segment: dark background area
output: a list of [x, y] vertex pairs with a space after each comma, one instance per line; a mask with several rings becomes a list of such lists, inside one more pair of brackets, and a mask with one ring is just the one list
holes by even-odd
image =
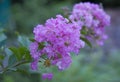
[[[115, 7], [113, 8], [120, 7], [120, 0], [51, 0], [53, 1], [49, 0], [44, 0], [46, 1], [46, 5], [50, 4], [57, 3], [65, 1], [69, 1], [73, 3], [74, 4], [75, 3], [79, 3], [80, 1], [83, 2], [88, 2], [101, 3], [105, 6], [104, 7], [110, 8], [111, 6], [111, 8]], [[20, 4], [24, 3], [24, 0], [12, 0], [12, 4], [18, 3], [22, 3]]]

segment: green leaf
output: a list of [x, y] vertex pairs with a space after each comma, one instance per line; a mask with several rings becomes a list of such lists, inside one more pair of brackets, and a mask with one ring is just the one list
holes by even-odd
[[23, 54], [23, 58], [30, 61], [32, 59], [29, 51], [26, 47], [19, 47], [19, 51], [22, 56]]
[[8, 62], [8, 66], [11, 66], [17, 62], [17, 60], [15, 56], [13, 55], [12, 54], [9, 58]]
[[25, 54], [25, 59], [29, 61], [33, 60], [32, 59], [29, 51], [26, 51]]
[[22, 46], [18, 48], [19, 53], [22, 55], [24, 55], [26, 51], [26, 47], [22, 47]]
[[21, 60], [22, 58], [22, 54], [20, 54], [19, 49], [15, 47], [11, 47], [9, 48], [13, 53], [13, 55], [15, 55], [17, 59], [17, 60]]
[[28, 48], [30, 43], [29, 39], [27, 37], [23, 36], [18, 36], [18, 40], [21, 45], [27, 47]]
[[9, 48], [13, 53], [16, 57], [18, 59], [16, 60], [20, 60], [24, 59], [30, 61], [31, 61], [32, 58], [31, 58], [29, 50], [26, 48], [26, 47], [22, 46], [18, 48], [14, 47]]
[[80, 37], [80, 39], [84, 41], [88, 46], [92, 48], [92, 45], [89, 40], [83, 37]]

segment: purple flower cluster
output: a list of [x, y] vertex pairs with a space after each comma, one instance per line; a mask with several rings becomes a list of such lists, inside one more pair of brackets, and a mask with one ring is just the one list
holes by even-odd
[[85, 2], [83, 3], [79, 3], [74, 6], [72, 13], [69, 17], [69, 19], [73, 22], [75, 22], [79, 24], [79, 26], [85, 27], [87, 28], [89, 32], [87, 33], [89, 33], [87, 37], [92, 38], [93, 40], [93, 36], [95, 41], [96, 40], [99, 45], [103, 45], [103, 42], [106, 38], [107, 40], [107, 37], [104, 33], [104, 27], [108, 26], [109, 24], [110, 26], [110, 16], [106, 14], [102, 8], [97, 4], [94, 4], [89, 2]]
[[[37, 70], [38, 66], [38, 62], [42, 60], [40, 59], [44, 56], [45, 56], [44, 63], [45, 66], [48, 67], [51, 65], [53, 65], [57, 66], [59, 70], [64, 70], [69, 67], [72, 61], [70, 53], [73, 53], [78, 54], [81, 48], [82, 48], [85, 46], [85, 42], [80, 39], [82, 39], [81, 37], [87, 38], [89, 40], [95, 40], [99, 45], [103, 45], [103, 41], [108, 38], [107, 37], [104, 32], [104, 28], [110, 24], [110, 18], [99, 5], [87, 2], [85, 3], [80, 3], [75, 5], [74, 7], [71, 15], [69, 15], [69, 19], [67, 19], [60, 15], [57, 15], [56, 18], [52, 18], [47, 20], [45, 24], [43, 25], [40, 24], [35, 27], [33, 31], [34, 35], [34, 41], [31, 43], [30, 48], [30, 53], [33, 59], [33, 62], [31, 63], [31, 67], [33, 70]], [[53, 75], [50, 73], [46, 73], [42, 75], [43, 79], [51, 79]], [[84, 31], [85, 33], [82, 32]]]
[[[31, 64], [31, 68], [34, 70], [36, 70], [38, 66], [37, 65], [40, 60], [41, 56], [43, 56], [45, 55], [47, 59], [45, 65], [49, 66], [50, 65], [55, 65], [57, 66], [59, 70], [63, 70], [69, 67], [72, 61], [71, 58], [70, 53], [72, 52], [78, 55], [80, 48], [83, 48], [85, 44], [80, 38], [80, 26], [79, 26], [75, 23], [70, 23], [69, 20], [60, 15], [57, 15], [55, 19], [54, 18], [48, 19], [44, 25], [37, 25], [34, 29], [33, 34], [34, 32], [34, 37], [35, 41], [31, 43], [30, 48], [30, 53], [33, 59], [34, 59], [32, 63]], [[42, 46], [44, 47], [42, 48], [38, 48]]]

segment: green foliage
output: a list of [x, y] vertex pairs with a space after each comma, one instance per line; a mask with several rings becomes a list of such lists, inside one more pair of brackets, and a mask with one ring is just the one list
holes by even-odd
[[46, 19], [53, 17], [57, 16], [55, 15], [57, 14], [61, 14], [62, 12], [62, 8], [65, 6], [71, 6], [71, 4], [72, 2], [66, 0], [62, 1], [58, 1], [42, 0], [23, 0], [23, 4], [14, 4], [12, 8], [13, 10], [13, 17], [15, 20], [17, 26], [15, 27], [17, 27], [17, 31], [24, 33], [25, 33], [29, 34], [32, 30], [32, 29], [35, 25], [44, 23]]
[[23, 59], [27, 60], [31, 60], [30, 54], [28, 49], [25, 47], [18, 47], [20, 48], [16, 47], [12, 47], [8, 48], [13, 52], [13, 54], [17, 59], [19, 61]]
[[[3, 46], [0, 48], [0, 54], [1, 52], [0, 59], [0, 73], [3, 74], [7, 72], [12, 71], [22, 72], [22, 73], [26, 71], [20, 71], [23, 69], [19, 69], [18, 66], [25, 65], [23, 64], [29, 63], [33, 60], [32, 59], [30, 55], [30, 53], [28, 49], [29, 44], [30, 42], [28, 38], [27, 37], [18, 35], [18, 40], [16, 40], [20, 43], [18, 43], [18, 47], [11, 47], [7, 48]], [[1, 41], [4, 41], [3, 37]]]
[[18, 59], [16, 60], [21, 60], [23, 56], [23, 54], [20, 54], [20, 47], [19, 49], [15, 47], [10, 47], [12, 48], [8, 48], [13, 52], [14, 56]]

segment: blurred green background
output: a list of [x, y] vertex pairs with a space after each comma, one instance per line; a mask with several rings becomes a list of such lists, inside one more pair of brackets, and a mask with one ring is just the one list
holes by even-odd
[[[16, 31], [20, 33], [29, 36], [33, 33], [32, 32], [33, 28], [38, 24], [40, 24], [44, 23], [46, 19], [53, 17], [57, 14], [63, 14], [63, 8], [67, 7], [71, 9], [74, 4], [79, 2], [82, 1], [87, 1], [97, 3], [102, 3], [104, 7], [106, 12], [111, 16], [111, 26], [107, 27], [106, 29], [107, 35], [108, 33], [109, 38], [105, 43], [105, 45], [101, 47], [94, 47], [91, 49], [88, 47], [80, 51], [82, 52], [77, 56], [73, 56], [73, 62], [71, 66], [66, 70], [61, 72], [56, 69], [58, 68], [54, 68], [54, 67], [50, 69], [54, 74], [54, 79], [50, 81], [46, 80], [42, 80], [40, 73], [32, 72], [29, 74], [25, 73], [9, 72], [3, 75], [0, 75], [0, 82], [120, 82], [120, 0], [0, 0], [0, 28], [3, 28], [7, 30], [6, 34], [9, 40], [7, 44], [8, 45], [12, 45], [16, 43], [12, 41], [16, 38], [15, 33]], [[24, 65], [26, 66], [20, 67], [27, 70], [29, 70], [29, 65]], [[40, 70], [42, 70], [41, 67]]]

